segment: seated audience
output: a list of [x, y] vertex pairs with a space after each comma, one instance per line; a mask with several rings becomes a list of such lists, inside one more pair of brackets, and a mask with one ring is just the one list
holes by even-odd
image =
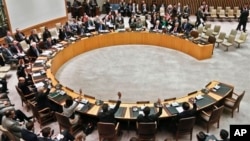
[[14, 37], [10, 31], [7, 31], [7, 35], [5, 37], [5, 44], [10, 45], [12, 45], [14, 40]]
[[36, 60], [37, 56], [38, 58], [42, 52], [43, 51], [39, 48], [38, 48], [36, 43], [34, 42], [32, 42], [30, 48], [28, 50], [28, 56], [32, 58], [32, 60], [30, 61], [32, 61]]
[[40, 42], [40, 38], [39, 38], [38, 34], [37, 34], [35, 29], [32, 29], [31, 33], [29, 37], [30, 42], [40, 43], [38, 42]]
[[20, 54], [24, 54], [22, 46], [21, 46], [17, 40], [14, 40], [13, 43], [14, 44], [10, 46], [10, 50], [14, 55], [19, 56], [24, 56]]
[[162, 108], [161, 101], [159, 98], [158, 101], [159, 105], [160, 103], [159, 110], [156, 114], [150, 114], [150, 107], [146, 106], [143, 110], [143, 114], [139, 114], [137, 118], [137, 121], [140, 122], [153, 122], [157, 121], [157, 120], [162, 113]]
[[44, 127], [41, 131], [42, 136], [40, 137], [38, 137], [38, 141], [59, 141], [57, 140], [62, 141], [74, 141], [75, 139], [76, 138], [67, 131], [69, 130], [65, 130], [61, 132], [63, 133], [59, 133], [63, 136], [58, 139], [58, 137], [53, 138], [54, 130], [53, 130], [49, 127]]
[[72, 98], [68, 98], [63, 106], [63, 115], [69, 118], [71, 124], [75, 124], [79, 123], [80, 116], [79, 115], [75, 113], [76, 107], [78, 106], [80, 99], [81, 98], [76, 99], [75, 102]]
[[47, 39], [47, 38], [51, 38], [52, 37], [51, 33], [46, 26], [45, 29], [42, 35], [44, 43]]
[[[2, 48], [1, 46], [1, 51], [0, 51], [2, 54], [6, 65], [7, 64], [18, 64], [18, 56], [12, 53], [10, 49], [9, 50], [9, 45], [7, 44], [3, 44]], [[12, 44], [13, 46], [13, 43]]]
[[114, 117], [117, 110], [118, 110], [121, 103], [121, 97], [122, 95], [119, 91], [118, 94], [118, 100], [114, 108], [112, 109], [111, 107], [109, 110], [109, 105], [105, 103], [105, 104], [102, 105], [102, 111], [98, 113], [99, 121], [101, 122], [116, 123], [115, 117]]
[[16, 30], [15, 37], [15, 38], [18, 42], [25, 41], [26, 41], [27, 45], [28, 44], [30, 43], [28, 38], [27, 38], [23, 32], [22, 33], [18, 27]]
[[56, 41], [55, 40], [51, 40], [53, 39], [49, 37], [50, 38], [46, 38], [48, 39], [44, 42], [44, 48], [47, 49], [51, 49], [53, 45], [56, 45]]
[[21, 131], [21, 135], [23, 140], [28, 141], [38, 141], [37, 133], [36, 135], [34, 132], [35, 128], [34, 130], [34, 122], [27, 122], [26, 124], [26, 128], [22, 128]]

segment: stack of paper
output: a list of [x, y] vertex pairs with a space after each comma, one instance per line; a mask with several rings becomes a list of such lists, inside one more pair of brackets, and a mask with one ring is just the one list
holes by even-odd
[[41, 73], [37, 72], [39, 73], [33, 73], [32, 76], [34, 77], [41, 76]]
[[83, 100], [82, 98], [81, 103], [86, 104], [88, 103], [88, 100], [84, 99]]
[[44, 63], [44, 60], [37, 60], [33, 63]]
[[39, 88], [44, 86], [44, 83], [43, 82], [39, 82], [34, 84], [36, 88]]
[[180, 106], [181, 107], [176, 107], [176, 109], [178, 112], [179, 113], [180, 113], [184, 111], [182, 107]]
[[110, 104], [109, 107], [110, 109], [114, 109], [115, 108], [115, 104]]
[[175, 106], [179, 106], [179, 103], [175, 102], [174, 102], [170, 105], [177, 107]]
[[197, 95], [196, 98], [198, 100], [202, 99], [204, 97], [201, 95]]
[[63, 91], [60, 91], [59, 93], [60, 95], [64, 95], [67, 94]]

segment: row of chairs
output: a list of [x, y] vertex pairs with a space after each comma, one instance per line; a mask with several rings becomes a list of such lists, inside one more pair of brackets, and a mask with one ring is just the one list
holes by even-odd
[[226, 6], [224, 10], [221, 6], [218, 6], [215, 10], [214, 6], [210, 6], [209, 9], [209, 16], [207, 16], [211, 19], [220, 18], [220, 19], [224, 19], [226, 18], [230, 20], [239, 18], [241, 14], [241, 12], [239, 8], [240, 7], [235, 6], [237, 7], [231, 8], [230, 6]]

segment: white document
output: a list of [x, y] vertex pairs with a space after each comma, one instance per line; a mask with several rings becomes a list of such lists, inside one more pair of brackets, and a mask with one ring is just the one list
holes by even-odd
[[175, 106], [179, 106], [179, 103], [177, 102], [174, 102], [170, 105], [177, 107]]
[[81, 110], [84, 106], [85, 105], [81, 103], [80, 102], [76, 108], [77, 110]]
[[34, 77], [41, 76], [41, 73], [39, 72], [37, 73], [33, 73], [32, 76]]
[[35, 63], [44, 63], [44, 60], [36, 60]]
[[115, 108], [115, 104], [110, 104], [109, 107], [110, 109], [114, 109]]
[[83, 100], [82, 98], [81, 103], [86, 104], [88, 103], [88, 100], [84, 99]]
[[184, 111], [182, 107], [180, 106], [178, 107], [176, 107], [176, 109], [178, 112], [179, 113], [183, 112]]
[[44, 83], [43, 82], [39, 82], [34, 84], [36, 88], [39, 88], [44, 86]]

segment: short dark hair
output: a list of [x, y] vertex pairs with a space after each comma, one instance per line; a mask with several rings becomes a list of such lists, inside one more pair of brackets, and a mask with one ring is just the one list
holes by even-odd
[[43, 128], [41, 132], [42, 132], [42, 136], [45, 137], [49, 137], [51, 130], [51, 128], [50, 127], [47, 127]]
[[147, 105], [143, 110], [143, 111], [146, 116], [150, 114], [150, 109]]
[[198, 141], [205, 141], [206, 137], [206, 134], [204, 132], [200, 131], [196, 136]]
[[102, 106], [102, 108], [103, 112], [107, 112], [108, 110], [108, 106], [109, 108], [108, 104], [104, 103]]
[[227, 139], [229, 135], [228, 131], [224, 129], [221, 129], [220, 133], [220, 137], [223, 139]]
[[34, 123], [32, 122], [27, 122], [26, 125], [26, 129], [28, 130], [32, 130], [34, 126]]
[[182, 106], [184, 110], [189, 110], [190, 106], [188, 102], [183, 102]]
[[67, 100], [66, 98], [65, 107], [70, 107], [73, 103], [73, 99], [72, 98], [68, 98]]

